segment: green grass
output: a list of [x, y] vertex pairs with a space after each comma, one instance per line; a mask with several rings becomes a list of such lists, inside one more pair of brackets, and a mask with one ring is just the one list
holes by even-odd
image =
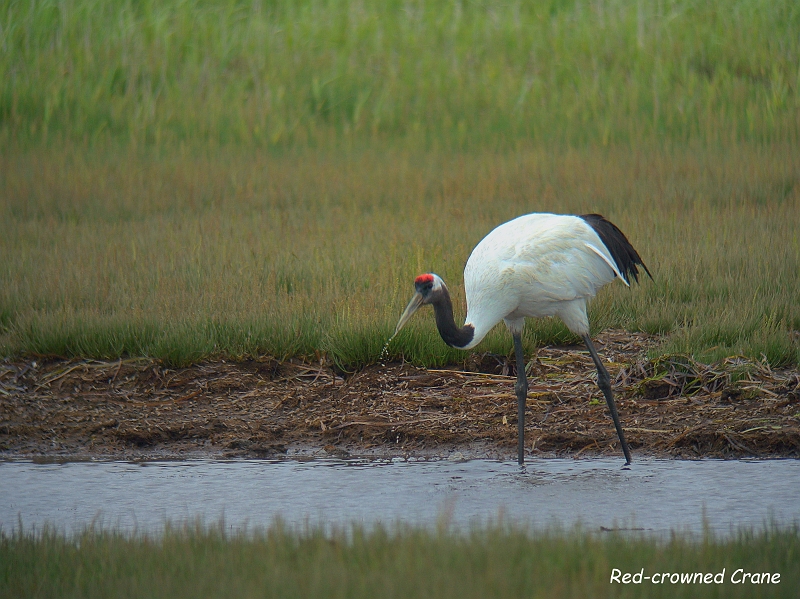
[[[37, 533], [0, 533], [0, 597], [306, 597], [444, 597], [508, 597], [794, 597], [800, 581], [800, 537], [797, 530], [740, 531], [723, 540], [707, 535], [699, 540], [680, 533], [665, 539], [572, 531], [554, 531], [534, 534], [500, 525], [478, 528], [463, 534], [403, 527], [366, 530], [357, 526], [327, 535], [317, 528], [298, 533], [278, 524], [249, 534], [226, 533], [224, 526], [210, 527], [168, 528], [162, 536], [128, 535], [91, 529], [68, 537], [48, 529]], [[613, 568], [632, 573], [718, 573], [725, 569], [724, 584], [610, 584]], [[733, 584], [730, 576], [738, 569], [750, 572], [780, 573], [780, 584]]]
[[698, 139], [724, 143], [739, 141], [798, 141], [798, 80], [800, 9], [792, 0], [561, 1], [335, 1], [149, 0], [108, 3], [91, 0], [3, 2], [0, 12], [0, 140], [28, 141], [120, 139], [133, 147], [231, 143], [265, 147], [308, 146], [342, 140], [409, 139], [416, 145], [455, 147], [559, 141], [570, 144], [631, 144]]
[[[800, 364], [800, 249], [794, 224], [800, 207], [800, 37], [800, 7], [791, 1], [636, 2], [237, 2], [226, 0], [107, 3], [90, 0], [0, 2], [0, 355], [45, 354], [94, 357], [153, 356], [179, 365], [214, 356], [325, 356], [347, 370], [378, 360], [420, 272], [434, 271], [446, 278], [463, 315], [462, 269], [472, 247], [495, 225], [526, 212], [603, 213], [619, 225], [639, 250], [656, 278], [628, 291], [618, 283], [602, 291], [590, 309], [595, 330], [616, 327], [666, 334], [664, 352], [688, 353], [709, 361], [732, 353], [767, 358], [772, 365]], [[428, 315], [420, 315], [390, 346], [388, 355], [430, 365], [458, 362], [464, 355], [443, 345]], [[530, 324], [527, 345], [574, 340], [559, 322]], [[477, 349], [507, 354], [511, 342], [501, 326]]]

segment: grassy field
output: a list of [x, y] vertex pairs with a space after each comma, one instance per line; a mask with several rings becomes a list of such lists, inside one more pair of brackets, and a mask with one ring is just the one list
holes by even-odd
[[530, 143], [605, 144], [701, 140], [709, 143], [798, 141], [798, 77], [800, 10], [793, 0], [719, 0], [492, 1], [234, 0], [106, 2], [95, 0], [35, 0], [31, 2], [3, 2], [0, 15], [0, 140], [35, 144], [60, 139], [91, 142], [112, 138], [134, 147], [204, 147], [230, 143], [261, 147], [306, 147], [349, 140], [402, 139], [416, 147], [513, 147]]
[[[463, 318], [462, 268], [471, 249], [488, 230], [509, 216], [532, 211], [602, 212], [619, 224], [640, 251], [655, 278], [629, 289], [618, 283], [603, 290], [590, 308], [594, 328], [621, 327], [668, 334], [665, 351], [693, 352], [707, 359], [741, 353], [782, 365], [800, 361], [800, 346], [795, 331], [800, 330], [800, 250], [795, 224], [800, 205], [796, 155], [787, 147], [760, 149], [631, 152], [627, 150], [530, 151], [504, 155], [417, 155], [402, 151], [339, 156], [331, 154], [216, 156], [208, 158], [142, 158], [123, 164], [113, 157], [35, 153], [2, 158], [4, 207], [0, 220], [2, 352], [92, 356], [151, 355], [181, 364], [215, 354], [242, 356], [267, 353], [280, 357], [324, 353], [345, 367], [375, 362], [412, 292], [414, 275], [433, 270], [449, 281]], [[388, 353], [428, 364], [459, 361], [464, 355], [443, 345], [428, 313], [420, 315], [391, 345]], [[559, 320], [530, 324], [529, 343], [566, 341], [571, 338]], [[501, 326], [479, 347], [505, 355], [512, 348], [507, 332]]]
[[[0, 597], [122, 597], [422, 597], [551, 597], [794, 597], [800, 580], [800, 537], [797, 530], [741, 532], [724, 541], [710, 537], [698, 541], [677, 533], [666, 541], [568, 530], [535, 535], [501, 526], [478, 528], [466, 534], [406, 528], [365, 530], [359, 527], [327, 535], [316, 529], [299, 533], [277, 525], [251, 534], [225, 534], [224, 527], [170, 529], [161, 537], [132, 536], [92, 530], [70, 537], [51, 532], [0, 534]], [[630, 574], [693, 573], [725, 573], [721, 584], [675, 583], [610, 584], [613, 568]], [[738, 569], [752, 573], [780, 573], [779, 584], [732, 583], [743, 578]]]
[[[590, 309], [595, 330], [613, 326], [666, 334], [662, 352], [687, 352], [705, 360], [740, 353], [778, 365], [800, 363], [800, 249], [795, 224], [800, 210], [800, 8], [791, 1], [634, 2], [235, 2], [227, 0], [114, 3], [78, 1], [5, 3], [0, 10], [0, 355], [33, 353], [108, 358], [143, 354], [182, 364], [212, 356], [325, 356], [347, 369], [377, 361], [420, 272], [435, 271], [448, 281], [463, 314], [462, 269], [471, 249], [493, 226], [531, 211], [606, 214], [626, 232], [655, 276], [629, 291], [618, 283], [602, 291]], [[431, 366], [464, 358], [440, 342], [430, 315], [418, 317], [389, 347], [389, 354]], [[560, 322], [531, 323], [527, 345], [572, 340]], [[478, 349], [508, 354], [511, 340], [498, 328]]]

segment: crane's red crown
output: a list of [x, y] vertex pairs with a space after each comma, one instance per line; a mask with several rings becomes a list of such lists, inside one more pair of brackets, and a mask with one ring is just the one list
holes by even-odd
[[415, 284], [420, 284], [429, 283], [433, 282], [434, 278], [432, 274], [427, 273], [417, 276], [415, 280]]

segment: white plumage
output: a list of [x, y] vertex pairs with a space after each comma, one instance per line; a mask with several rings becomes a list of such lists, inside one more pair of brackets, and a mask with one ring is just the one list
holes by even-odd
[[638, 281], [638, 265], [650, 274], [637, 252], [619, 229], [603, 217], [596, 214], [582, 215], [528, 214], [503, 224], [493, 230], [475, 247], [468, 260], [464, 272], [467, 312], [464, 326], [459, 328], [454, 321], [451, 300], [446, 285], [438, 275], [427, 273], [415, 278], [416, 291], [397, 325], [395, 335], [421, 305], [433, 305], [438, 330], [446, 344], [468, 350], [476, 345], [503, 319], [513, 336], [517, 362], [518, 436], [518, 459], [521, 464], [524, 459], [524, 417], [527, 388], [521, 339], [525, 318], [557, 316], [563, 320], [569, 330], [583, 338], [598, 370], [598, 385], [605, 395], [626, 459], [630, 463], [630, 454], [617, 413], [610, 385], [610, 378], [591, 341], [586, 306], [602, 286], [619, 277], [627, 286], [630, 277]]
[[560, 317], [572, 333], [582, 336], [590, 333], [585, 303], [595, 296], [598, 290], [618, 276], [625, 282], [606, 247], [592, 227], [580, 217], [549, 214], [528, 214], [503, 224], [494, 229], [475, 247], [466, 264], [464, 278], [467, 306], [466, 322], [475, 328], [474, 338], [464, 349], [473, 348], [501, 320], [505, 320], [511, 332], [520, 331], [525, 317]]

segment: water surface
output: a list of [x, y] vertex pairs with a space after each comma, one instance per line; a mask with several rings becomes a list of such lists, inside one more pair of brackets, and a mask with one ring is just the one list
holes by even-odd
[[639, 460], [625, 470], [620, 459], [532, 459], [522, 470], [516, 463], [485, 460], [465, 461], [407, 461], [397, 458], [392, 461], [336, 460], [292, 461], [238, 460], [234, 461], [37, 463], [20, 461], [0, 462], [0, 526], [5, 531], [51, 524], [66, 532], [76, 532], [91, 523], [128, 532], [161, 530], [166, 522], [179, 523], [200, 519], [206, 523], [217, 523], [223, 518], [227, 529], [240, 530], [267, 526], [278, 516], [291, 525], [347, 526], [353, 522], [434, 526], [445, 515], [458, 530], [502, 519], [540, 529], [554, 524], [569, 527], [579, 523], [587, 529], [615, 528], [638, 529], [662, 535], [672, 530], [702, 532], [704, 524], [723, 535], [740, 526], [760, 528], [769, 521], [785, 527], [800, 521], [800, 460], [692, 461], [666, 460]]

